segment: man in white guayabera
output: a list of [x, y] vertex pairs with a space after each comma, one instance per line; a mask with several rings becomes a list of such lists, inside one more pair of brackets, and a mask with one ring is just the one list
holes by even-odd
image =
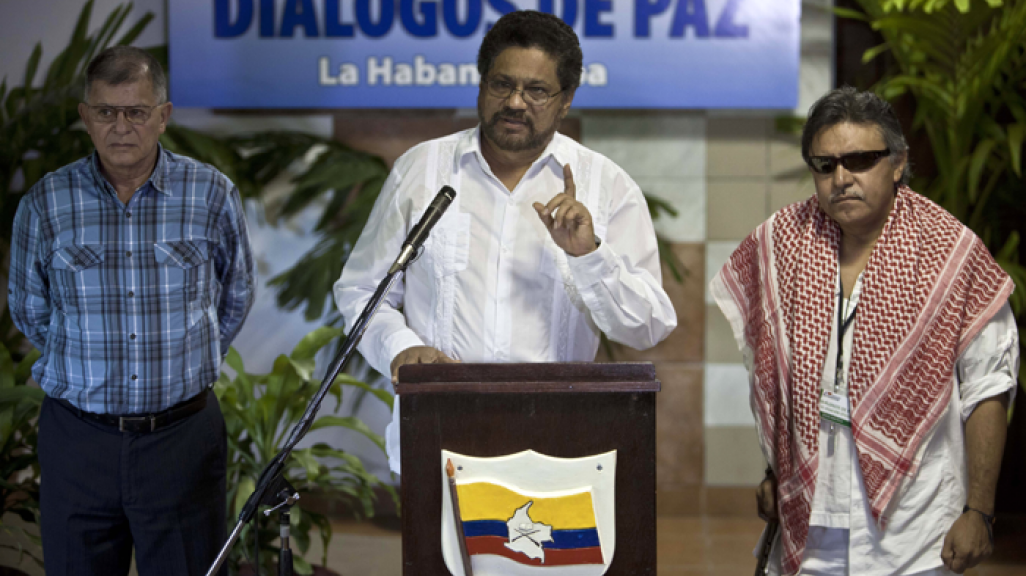
[[[676, 325], [676, 314], [663, 288], [656, 239], [645, 200], [638, 186], [616, 164], [555, 131], [570, 108], [582, 72], [582, 55], [575, 31], [557, 17], [534, 11], [516, 11], [502, 17], [484, 37], [477, 60], [481, 79], [478, 99], [479, 127], [418, 145], [398, 159], [333, 292], [347, 325], [353, 324], [399, 252], [404, 239], [443, 184], [452, 186], [458, 194], [425, 243], [424, 255], [409, 267], [404, 283], [394, 288], [369, 326], [358, 348], [374, 368], [395, 378], [399, 366], [411, 363], [593, 361], [602, 332], [612, 340], [643, 350], [664, 339]], [[391, 469], [399, 472], [398, 402], [386, 436]]]

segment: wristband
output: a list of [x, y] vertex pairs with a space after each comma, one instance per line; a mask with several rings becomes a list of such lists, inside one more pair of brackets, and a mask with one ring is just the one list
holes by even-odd
[[994, 538], [993, 527], [996, 521], [995, 514], [987, 514], [978, 509], [972, 508], [967, 505], [963, 507], [962, 513], [964, 514], [971, 511], [979, 514], [985, 521], [985, 525], [987, 529], [989, 539], [992, 546], [994, 545]]

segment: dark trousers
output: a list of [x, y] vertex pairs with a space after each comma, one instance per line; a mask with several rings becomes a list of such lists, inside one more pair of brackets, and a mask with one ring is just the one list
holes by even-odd
[[38, 449], [41, 471], [41, 531], [47, 576], [80, 575], [119, 576], [128, 574], [134, 545], [139, 576], [163, 576], [204, 575], [226, 539], [226, 432], [219, 406], [212, 392], [202, 411], [150, 433], [119, 432], [116, 428], [88, 420], [49, 397], [44, 400], [39, 418]]

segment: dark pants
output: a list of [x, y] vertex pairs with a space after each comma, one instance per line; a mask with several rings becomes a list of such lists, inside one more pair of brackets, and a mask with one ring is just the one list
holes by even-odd
[[134, 545], [139, 576], [204, 575], [226, 539], [226, 436], [224, 420], [212, 392], [205, 408], [197, 413], [150, 433], [119, 432], [116, 428], [82, 418], [75, 412], [47, 396], [43, 403], [39, 419], [38, 450], [41, 467], [41, 531], [47, 576], [80, 575], [119, 576], [128, 574]]

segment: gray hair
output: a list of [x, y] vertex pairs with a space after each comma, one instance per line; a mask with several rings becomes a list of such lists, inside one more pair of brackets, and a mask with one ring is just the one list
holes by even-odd
[[149, 79], [158, 104], [162, 104], [168, 101], [168, 82], [166, 74], [158, 60], [145, 50], [129, 46], [114, 46], [104, 50], [91, 60], [86, 70], [84, 99], [88, 99], [91, 87], [97, 81], [116, 86], [139, 81], [145, 78]]
[[850, 123], [876, 126], [890, 151], [890, 161], [894, 166], [899, 163], [903, 155], [906, 156], [906, 163], [899, 183], [907, 185], [912, 174], [910, 164], [907, 160], [908, 146], [899, 121], [890, 104], [872, 92], [861, 92], [850, 86], [840, 88], [832, 90], [815, 102], [810, 109], [801, 137], [802, 157], [808, 163], [811, 155], [810, 150], [813, 140], [824, 130], [842, 123]]

